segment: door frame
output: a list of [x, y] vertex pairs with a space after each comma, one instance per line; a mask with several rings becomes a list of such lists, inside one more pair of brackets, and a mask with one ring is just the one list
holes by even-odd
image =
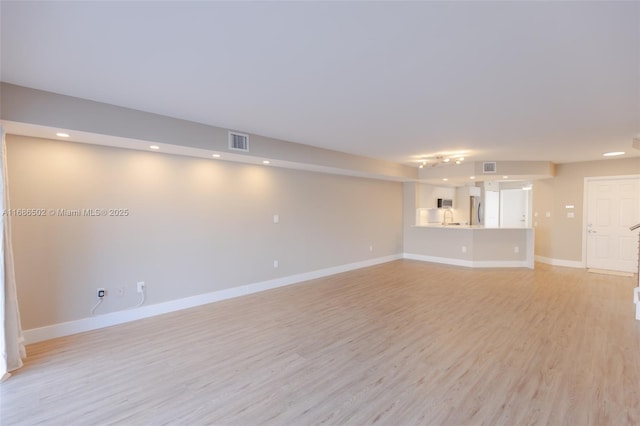
[[583, 220], [582, 229], [582, 264], [583, 268], [587, 268], [587, 230], [588, 200], [588, 186], [590, 182], [599, 181], [633, 179], [640, 179], [640, 174], [636, 174], [632, 175], [604, 176], [599, 176], [585, 177], [583, 187], [583, 201], [582, 216]]

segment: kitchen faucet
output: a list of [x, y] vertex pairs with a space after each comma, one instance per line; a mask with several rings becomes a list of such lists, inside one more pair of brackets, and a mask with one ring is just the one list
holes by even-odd
[[453, 214], [451, 209], [447, 209], [444, 211], [443, 220], [443, 225], [447, 225], [447, 212], [450, 216], [450, 218], [449, 223], [453, 222]]

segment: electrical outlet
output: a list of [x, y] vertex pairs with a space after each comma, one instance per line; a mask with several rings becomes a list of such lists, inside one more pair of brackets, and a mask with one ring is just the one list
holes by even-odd
[[143, 293], [145, 288], [145, 282], [138, 282], [137, 285], [137, 292], [139, 293]]
[[106, 296], [106, 292], [105, 288], [98, 288], [97, 291], [97, 298], [100, 299], [104, 298]]

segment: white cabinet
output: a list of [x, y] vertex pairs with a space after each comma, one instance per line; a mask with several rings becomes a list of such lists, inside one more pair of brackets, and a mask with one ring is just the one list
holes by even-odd
[[[443, 187], [426, 184], [419, 184], [418, 189], [418, 195], [419, 199], [418, 206], [420, 208], [437, 208], [437, 198], [450, 199], [454, 199], [456, 193], [456, 189], [452, 187]], [[455, 207], [455, 200], [454, 202], [454, 209]]]

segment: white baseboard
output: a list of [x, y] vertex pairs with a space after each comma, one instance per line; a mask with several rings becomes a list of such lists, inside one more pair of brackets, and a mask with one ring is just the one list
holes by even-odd
[[515, 260], [511, 261], [473, 261], [473, 267], [478, 268], [523, 268], [534, 269], [532, 263], [526, 260]]
[[469, 260], [458, 259], [433, 256], [422, 255], [407, 253], [403, 253], [403, 258], [406, 259], [437, 263], [452, 265], [457, 266], [472, 267], [473, 261]]
[[535, 261], [555, 266], [559, 266], [575, 268], [586, 268], [584, 262], [580, 261], [572, 261], [560, 259], [556, 259], [535, 255]]
[[96, 316], [47, 326], [24, 331], [25, 343], [29, 344], [60, 337], [98, 329], [154, 316], [189, 308], [224, 300], [301, 282], [397, 260], [402, 259], [402, 255], [398, 254], [323, 269], [260, 282], [183, 298], [127, 310], [114, 312]]
[[459, 259], [414, 254], [408, 253], [404, 253], [402, 258], [407, 259], [438, 263], [459, 266], [474, 268], [532, 268], [531, 262], [525, 260], [511, 261], [478, 261]]

